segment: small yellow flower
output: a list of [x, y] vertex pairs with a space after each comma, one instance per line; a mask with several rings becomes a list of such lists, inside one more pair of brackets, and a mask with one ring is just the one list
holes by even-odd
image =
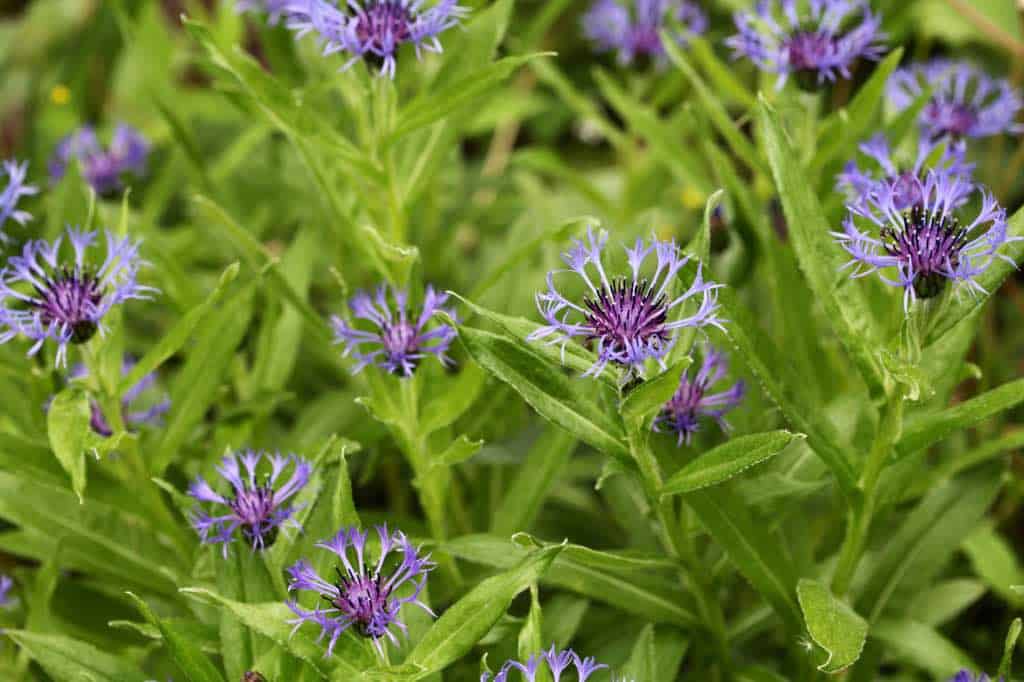
[[68, 103], [70, 99], [71, 93], [68, 87], [62, 84], [57, 84], [52, 89], [50, 93], [50, 98], [53, 103], [59, 105], [63, 105]]

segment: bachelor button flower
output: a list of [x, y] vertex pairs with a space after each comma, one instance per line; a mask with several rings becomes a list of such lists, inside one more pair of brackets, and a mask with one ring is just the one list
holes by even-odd
[[727, 39], [726, 44], [734, 50], [734, 58], [746, 57], [760, 69], [779, 74], [778, 88], [792, 73], [800, 86], [809, 89], [828, 81], [834, 81], [839, 76], [849, 79], [851, 67], [858, 58], [878, 60], [885, 51], [879, 16], [871, 11], [868, 0], [759, 0], [754, 10], [738, 12], [733, 17], [739, 33]]
[[[320, 639], [329, 638], [326, 656], [330, 656], [341, 633], [353, 626], [360, 635], [371, 639], [379, 652], [383, 653], [382, 638], [386, 636], [393, 644], [398, 644], [393, 628], [406, 634], [407, 628], [399, 618], [401, 608], [407, 604], [414, 604], [433, 616], [431, 609], [419, 599], [427, 581], [427, 575], [434, 567], [429, 554], [421, 554], [401, 531], [392, 533], [383, 525], [376, 528], [380, 546], [376, 563], [368, 560], [365, 549], [368, 533], [355, 527], [344, 528], [332, 539], [315, 545], [337, 555], [342, 565], [335, 567], [336, 578], [330, 582], [321, 578], [309, 562], [302, 559], [288, 569], [290, 578], [289, 591], [306, 590], [316, 594], [327, 604], [306, 610], [293, 600], [287, 604], [298, 617], [288, 622], [295, 626], [293, 633], [306, 622], [312, 622], [321, 628]], [[387, 561], [394, 551], [402, 555], [399, 563]]]
[[419, 57], [421, 49], [441, 53], [442, 47], [438, 37], [442, 32], [458, 24], [469, 10], [457, 4], [457, 0], [439, 0], [427, 8], [423, 7], [423, 0], [348, 0], [346, 9], [342, 10], [327, 0], [290, 0], [284, 4], [284, 11], [288, 16], [288, 26], [297, 31], [298, 38], [314, 31], [322, 43], [324, 56], [340, 52], [348, 53], [350, 58], [342, 68], [347, 69], [360, 59], [366, 59], [380, 66], [380, 74], [394, 78], [397, 52], [402, 43], [412, 43]]
[[44, 240], [37, 240], [26, 243], [20, 256], [11, 256], [0, 273], [0, 344], [22, 335], [35, 342], [28, 354], [33, 355], [39, 351], [46, 339], [53, 339], [58, 345], [57, 366], [65, 366], [68, 344], [84, 344], [98, 331], [104, 331], [102, 320], [113, 307], [130, 299], [147, 299], [156, 289], [138, 284], [136, 278], [139, 268], [146, 263], [138, 255], [139, 242], [106, 232], [106, 258], [98, 268], [86, 262], [86, 253], [96, 240], [97, 232], [82, 232], [68, 226], [66, 235], [74, 253], [73, 262], [61, 261], [59, 252], [64, 237], [59, 237], [51, 244]]
[[[721, 326], [715, 289], [722, 285], [704, 281], [699, 263], [695, 279], [688, 289], [677, 296], [672, 290], [677, 274], [689, 260], [672, 241], [652, 240], [649, 247], [639, 238], [633, 248], [626, 251], [632, 276], [609, 279], [601, 260], [608, 235], [603, 231], [596, 235], [591, 228], [586, 241], [576, 240], [573, 248], [562, 255], [570, 270], [557, 270], [548, 274], [548, 290], [536, 295], [538, 309], [547, 323], [528, 336], [530, 341], [551, 337], [548, 343], [564, 346], [572, 337], [588, 344], [596, 342], [597, 361], [585, 372], [585, 376], [598, 376], [609, 362], [627, 368], [631, 373], [640, 374], [645, 360], [654, 359], [661, 364], [674, 343], [677, 330], [686, 327]], [[573, 272], [581, 278], [588, 291], [579, 305], [558, 291], [553, 277], [560, 272]], [[692, 315], [671, 319], [686, 302], [694, 298], [699, 300], [699, 307]], [[657, 267], [649, 278], [641, 273], [642, 265], [653, 252]], [[586, 268], [589, 264], [597, 275], [596, 282]]]
[[[164, 393], [157, 402], [145, 400], [145, 394], [156, 385], [157, 376], [154, 371], [143, 377], [122, 396], [123, 419], [127, 427], [136, 428], [145, 425], [157, 425], [161, 418], [170, 408], [170, 398]], [[99, 404], [93, 400], [91, 404], [91, 426], [94, 432], [105, 437], [111, 436], [113, 432]], [[88, 368], [83, 364], [76, 364], [69, 375], [71, 379], [81, 379], [88, 376]], [[135, 360], [129, 356], [125, 356], [122, 362], [122, 375], [127, 376], [135, 365]]]
[[[921, 201], [904, 210], [897, 208], [897, 192], [891, 185], [882, 185], [879, 192], [869, 195], [863, 205], [851, 205], [843, 226], [844, 231], [832, 233], [852, 258], [847, 267], [854, 267], [853, 277], [860, 277], [887, 268], [895, 269], [895, 278], [879, 275], [886, 284], [903, 288], [905, 311], [913, 300], [931, 298], [941, 294], [947, 280], [966, 284], [972, 292], [985, 292], [975, 278], [987, 269], [995, 258], [1010, 259], [997, 251], [1004, 243], [1021, 239], [1007, 237], [1006, 213], [991, 194], [982, 189], [981, 210], [970, 224], [963, 226], [956, 214], [956, 202], [963, 194], [963, 177], [929, 171], [921, 184]], [[859, 228], [857, 217], [879, 229], [879, 237], [873, 237]]]
[[[192, 523], [204, 544], [221, 544], [226, 558], [229, 544], [234, 540], [235, 530], [241, 528], [242, 534], [255, 550], [262, 550], [273, 543], [280, 528], [286, 524], [298, 529], [302, 527], [292, 517], [298, 508], [287, 503], [308, 483], [312, 468], [309, 462], [294, 455], [268, 454], [261, 451], [248, 450], [237, 454], [229, 452], [215, 470], [231, 485], [232, 491], [224, 495], [219, 494], [200, 476], [189, 487], [189, 495], [201, 502], [211, 502], [227, 508], [224, 515], [211, 515], [200, 509], [193, 514]], [[272, 470], [260, 477], [257, 470], [265, 456]], [[292, 464], [292, 472], [288, 480], [279, 484], [282, 473]], [[243, 472], [239, 465], [239, 459], [244, 467]]]
[[[556, 682], [560, 681], [563, 673], [571, 666], [575, 669], [577, 682], [586, 682], [595, 671], [609, 667], [603, 664], [599, 664], [592, 658], [582, 658], [571, 650], [558, 651], [553, 644], [550, 649], [539, 655], [531, 656], [524, 664], [514, 660], [507, 661], [493, 678], [493, 682], [514, 682], [510, 676], [513, 670], [519, 671], [522, 675], [523, 682], [535, 682], [538, 671], [542, 669], [542, 663], [546, 665], [552, 679]], [[488, 682], [492, 679], [490, 673], [484, 672], [481, 677], [480, 682]]]
[[879, 194], [882, 185], [887, 185], [891, 190], [895, 207], [899, 212], [921, 202], [925, 174], [929, 169], [942, 174], [962, 177], [965, 181], [958, 186], [960, 194], [952, 199], [954, 207], [961, 205], [973, 191], [971, 180], [974, 165], [965, 162], [964, 157], [965, 146], [961, 144], [946, 144], [936, 141], [923, 140], [919, 143], [916, 157], [912, 163], [900, 163], [891, 149], [884, 134], [879, 134], [859, 146], [860, 151], [874, 162], [864, 169], [854, 160], [849, 161], [844, 170], [837, 178], [837, 188], [846, 195], [851, 204], [863, 203], [869, 194]]
[[988, 137], [999, 134], [1024, 132], [1024, 126], [1014, 122], [1024, 103], [1020, 95], [1007, 80], [993, 78], [969, 62], [937, 59], [929, 62], [914, 65], [898, 70], [891, 76], [887, 86], [889, 100], [898, 112], [907, 109], [929, 88], [934, 88], [931, 99], [920, 114], [919, 122], [926, 135], [936, 138], [949, 135], [955, 139]]
[[335, 334], [335, 343], [345, 343], [344, 355], [352, 355], [359, 361], [352, 373], [357, 373], [370, 363], [393, 374], [405, 377], [411, 376], [421, 361], [428, 353], [436, 356], [444, 364], [450, 363], [446, 353], [457, 333], [450, 325], [439, 323], [427, 330], [428, 323], [435, 314], [442, 312], [454, 318], [455, 314], [453, 310], [442, 307], [448, 298], [448, 293], [436, 293], [432, 286], [427, 286], [422, 306], [418, 313], [414, 310], [407, 310], [408, 296], [406, 291], [393, 287], [392, 295], [397, 311], [389, 303], [385, 286], [381, 285], [373, 296], [360, 290], [348, 303], [354, 317], [365, 320], [377, 328], [373, 331], [366, 331], [352, 326], [339, 317], [333, 316], [331, 321]]
[[678, 444], [689, 443], [692, 437], [700, 428], [700, 418], [705, 417], [714, 419], [726, 434], [731, 429], [723, 416], [739, 405], [746, 392], [745, 384], [741, 379], [726, 390], [709, 394], [709, 389], [723, 378], [728, 370], [728, 360], [724, 353], [709, 344], [705, 346], [703, 363], [697, 375], [691, 380], [688, 372], [683, 372], [678, 389], [655, 419], [653, 426], [654, 430], [674, 432], [678, 435]]
[[960, 671], [947, 682], [989, 682], [989, 677], [984, 673], [980, 673], [976, 675], [965, 669]]
[[10, 593], [14, 585], [13, 580], [9, 576], [0, 574], [0, 608], [9, 608], [14, 604], [14, 600]]
[[664, 64], [665, 52], [659, 33], [662, 29], [671, 30], [674, 21], [682, 25], [684, 30], [672, 36], [680, 45], [685, 45], [689, 36], [703, 34], [708, 28], [708, 17], [699, 6], [689, 0], [596, 0], [582, 19], [583, 32], [601, 51], [616, 51], [620, 63], [629, 64], [638, 56], [646, 56], [660, 64]]
[[9, 219], [22, 226], [33, 217], [27, 212], [16, 208], [21, 197], [35, 195], [39, 188], [25, 183], [27, 175], [28, 161], [20, 164], [13, 160], [3, 161], [3, 167], [7, 177], [7, 185], [0, 194], [0, 241], [6, 242], [10, 239], [3, 229]]
[[94, 129], [90, 126], [84, 126], [64, 138], [59, 142], [49, 165], [51, 181], [56, 183], [65, 175], [69, 163], [76, 161], [80, 164], [82, 175], [98, 194], [108, 196], [122, 189], [124, 176], [128, 174], [140, 177], [145, 173], [149, 144], [137, 130], [125, 124], [118, 124], [108, 147], [104, 150]]

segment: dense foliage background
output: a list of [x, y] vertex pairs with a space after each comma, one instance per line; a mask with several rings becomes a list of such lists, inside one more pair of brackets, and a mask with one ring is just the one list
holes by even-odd
[[[108, 315], [106, 332], [70, 349], [68, 368], [58, 367], [52, 342], [32, 358], [24, 338], [0, 345], [0, 570], [14, 578], [0, 649], [0, 679], [237, 681], [250, 669], [270, 680], [474, 680], [511, 658], [525, 659], [554, 643], [611, 666], [590, 678], [605, 682], [613, 671], [641, 682], [683, 680], [944, 680], [962, 668], [1009, 674], [1024, 575], [1016, 550], [1024, 525], [1018, 456], [1024, 305], [1020, 274], [1000, 260], [981, 275], [986, 294], [952, 290], [905, 315], [901, 291], [838, 271], [847, 258], [832, 236], [847, 211], [834, 179], [862, 142], [880, 130], [914, 150], [914, 115], [895, 112], [883, 86], [897, 66], [937, 55], [965, 57], [1019, 87], [1024, 77], [1024, 11], [1012, 0], [878, 0], [888, 51], [882, 62], [859, 62], [851, 79], [805, 92], [730, 56], [723, 44], [746, 0], [703, 1], [711, 26], [659, 65], [596, 53], [580, 32], [583, 0], [468, 1], [463, 24], [442, 34], [443, 54], [400, 52], [393, 82], [362, 61], [352, 67], [263, 13], [200, 0], [18, 0], [0, 3], [0, 152], [29, 163], [28, 180], [41, 190], [20, 203], [34, 219], [6, 225], [5, 260], [32, 238], [56, 239], [68, 223], [142, 238], [140, 283], [160, 289], [150, 300], [131, 300]], [[648, 237], [677, 240], [718, 283], [723, 327], [687, 335], [664, 375], [651, 363], [643, 383], [579, 377], [593, 359], [588, 350], [525, 341], [541, 322], [534, 298], [565, 249], [590, 226], [606, 228], [616, 273], [626, 267], [617, 245]], [[286, 568], [343, 527], [384, 523], [405, 533], [437, 562], [422, 598], [440, 618], [405, 606], [408, 634], [383, 657], [353, 628], [328, 658], [312, 623], [290, 634]], [[296, 498], [304, 532], [283, 529], [258, 553], [240, 536], [227, 553], [198, 541], [189, 486], [197, 475], [213, 482], [223, 453], [248, 448], [294, 453], [314, 463], [310, 482]], [[332, 339], [330, 315], [346, 316], [349, 296], [384, 282], [407, 288], [418, 303], [427, 284], [454, 292], [452, 367], [426, 357], [409, 379], [370, 367], [357, 374]], [[730, 354], [729, 380], [748, 384], [727, 435], [709, 422], [687, 445], [647, 428], [693, 355], [699, 368], [705, 336]], [[53, 184], [46, 171], [59, 140], [87, 122], [107, 141], [119, 121], [135, 126], [151, 144], [146, 170], [125, 191], [96, 196], [74, 164]], [[976, 176], [1008, 210], [1010, 235], [1024, 235], [1024, 150], [1019, 137], [999, 135], [969, 143]], [[158, 372], [149, 405], [169, 397], [170, 408], [158, 423], [96, 431], [88, 406], [114, 409], [143, 370]], [[865, 496], [863, 473], [873, 451], [882, 471]], [[853, 543], [850, 576], [836, 579], [842, 546]], [[121, 375], [122, 352], [142, 364], [130, 381]], [[69, 367], [88, 362], [89, 377], [69, 382]], [[1010, 242], [1001, 252], [1020, 263], [1024, 242]], [[861, 547], [850, 539], [866, 516]], [[695, 260], [679, 276], [692, 282]]]

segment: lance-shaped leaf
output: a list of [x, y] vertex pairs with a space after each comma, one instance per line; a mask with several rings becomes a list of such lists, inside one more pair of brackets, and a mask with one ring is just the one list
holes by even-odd
[[91, 644], [60, 635], [43, 634], [19, 630], [5, 630], [4, 635], [10, 638], [55, 680], [88, 680], [92, 682], [146, 682], [149, 678], [131, 662], [102, 651]]
[[795, 434], [788, 431], [782, 430], [734, 438], [702, 455], [686, 465], [666, 482], [661, 492], [664, 495], [675, 495], [689, 492], [717, 484], [727, 480], [755, 465], [773, 457], [783, 451], [791, 442], [805, 438], [802, 434]]
[[660, 374], [644, 382], [628, 393], [621, 403], [620, 410], [624, 417], [631, 419], [641, 419], [650, 417], [661, 410], [679, 388], [682, 374], [692, 362], [692, 358], [685, 357]]
[[201, 650], [201, 642], [195, 640], [189, 631], [174, 624], [157, 618], [146, 602], [130, 592], [128, 594], [136, 604], [142, 614], [149, 623], [157, 627], [170, 654], [175, 663], [191, 682], [224, 682], [224, 679], [210, 660]]
[[868, 630], [868, 623], [847, 604], [834, 596], [826, 585], [817, 580], [801, 579], [797, 586], [797, 595], [807, 629], [814, 642], [824, 650], [827, 655], [826, 660], [819, 665], [818, 669], [828, 673], [839, 673], [857, 661], [864, 647]]
[[86, 484], [85, 449], [91, 433], [91, 409], [89, 397], [81, 387], [71, 386], [60, 392], [50, 404], [47, 416], [47, 427], [50, 444], [56, 457], [71, 479], [73, 489], [81, 502]]

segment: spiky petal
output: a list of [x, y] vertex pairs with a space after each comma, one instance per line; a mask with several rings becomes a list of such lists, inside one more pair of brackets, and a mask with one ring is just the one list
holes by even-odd
[[69, 164], [76, 161], [80, 164], [82, 175], [99, 195], [110, 195], [123, 189], [125, 176], [141, 177], [145, 174], [150, 145], [138, 130], [124, 123], [117, 125], [108, 147], [103, 148], [95, 131], [91, 126], [84, 126], [68, 135], [59, 142], [49, 164], [51, 181], [56, 183], [63, 177]]
[[14, 160], [3, 161], [3, 169], [7, 176], [7, 183], [0, 195], [0, 241], [5, 242], [9, 241], [9, 237], [4, 230], [8, 219], [23, 226], [33, 217], [26, 210], [18, 209], [18, 202], [24, 197], [34, 195], [38, 192], [38, 188], [26, 183], [28, 162], [18, 163]]
[[[493, 682], [512, 682], [510, 676], [513, 670], [517, 671], [521, 674], [523, 682], [536, 682], [539, 673], [546, 668], [554, 682], [560, 682], [564, 672], [572, 668], [575, 672], [577, 682], [585, 682], [598, 670], [607, 669], [607, 665], [601, 664], [592, 658], [583, 658], [570, 649], [560, 651], [552, 644], [549, 650], [532, 656], [525, 662], [510, 660], [506, 661], [493, 678]], [[490, 672], [486, 672], [481, 675], [480, 682], [490, 682], [492, 678]]]
[[585, 36], [602, 52], [615, 52], [620, 64], [630, 64], [638, 57], [647, 57], [662, 65], [666, 62], [666, 52], [661, 40], [660, 31], [665, 30], [672, 31], [675, 23], [681, 24], [683, 30], [672, 34], [679, 45], [685, 45], [691, 36], [705, 33], [708, 28], [708, 19], [706, 14], [696, 3], [689, 0], [595, 0], [582, 19], [582, 25]]
[[690, 442], [694, 433], [700, 429], [700, 419], [707, 418], [715, 420], [723, 432], [729, 433], [730, 427], [724, 416], [739, 405], [746, 392], [745, 382], [739, 381], [723, 391], [713, 393], [709, 392], [715, 384], [722, 380], [728, 371], [728, 361], [725, 353], [707, 343], [704, 350], [702, 367], [692, 379], [687, 371], [681, 376], [679, 388], [655, 419], [653, 426], [655, 431], [665, 431], [677, 433], [679, 445]]
[[[169, 410], [171, 405], [169, 396], [165, 393], [154, 399], [147, 399], [147, 393], [151, 393], [157, 382], [157, 376], [154, 371], [145, 375], [122, 396], [122, 416], [127, 427], [133, 430], [145, 425], [155, 426], [159, 424], [163, 415]], [[98, 402], [94, 401], [91, 404], [91, 426], [94, 432], [105, 437], [111, 436], [113, 431]], [[88, 375], [88, 368], [83, 364], [76, 364], [68, 375], [70, 379], [85, 379]], [[122, 361], [122, 376], [127, 376], [136, 365], [136, 359], [129, 355], [125, 355]]]

